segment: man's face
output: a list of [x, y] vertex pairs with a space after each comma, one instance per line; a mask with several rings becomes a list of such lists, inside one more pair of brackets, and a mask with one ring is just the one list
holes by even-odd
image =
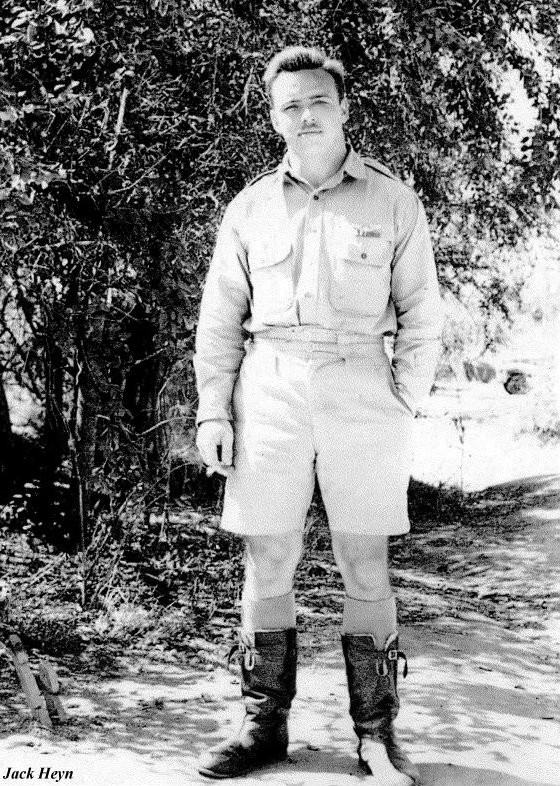
[[271, 118], [274, 129], [283, 137], [289, 150], [301, 156], [323, 150], [327, 151], [344, 139], [343, 126], [348, 117], [348, 104], [346, 98], [339, 99], [335, 81], [333, 77], [321, 68], [291, 72], [281, 72], [274, 80], [271, 87], [271, 97], [272, 101]]

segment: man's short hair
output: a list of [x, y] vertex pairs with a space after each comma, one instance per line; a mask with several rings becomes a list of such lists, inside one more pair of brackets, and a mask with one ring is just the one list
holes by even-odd
[[281, 72], [296, 72], [302, 70], [322, 69], [331, 75], [334, 80], [340, 101], [345, 96], [344, 67], [340, 61], [329, 57], [321, 50], [314, 47], [292, 46], [284, 49], [274, 56], [268, 64], [264, 73], [263, 79], [269, 100], [271, 101], [271, 90], [273, 82]]

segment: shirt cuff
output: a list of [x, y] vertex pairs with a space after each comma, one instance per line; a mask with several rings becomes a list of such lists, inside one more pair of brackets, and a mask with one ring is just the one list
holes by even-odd
[[197, 427], [203, 422], [207, 421], [224, 420], [232, 422], [233, 418], [231, 414], [224, 410], [220, 411], [198, 411], [196, 418], [196, 425]]

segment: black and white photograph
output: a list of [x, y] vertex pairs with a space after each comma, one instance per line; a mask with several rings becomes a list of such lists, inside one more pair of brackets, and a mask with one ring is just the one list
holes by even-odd
[[560, 6], [549, 0], [27, 0], [2, 0], [0, 11], [0, 781], [103, 786], [201, 786], [219, 781], [246, 786], [560, 786]]

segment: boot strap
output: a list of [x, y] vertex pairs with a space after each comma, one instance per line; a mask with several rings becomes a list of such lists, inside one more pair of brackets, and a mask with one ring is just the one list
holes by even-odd
[[380, 653], [380, 656], [377, 661], [376, 670], [377, 675], [386, 677], [389, 672], [389, 665], [387, 661], [395, 662], [395, 665], [398, 669], [398, 663], [399, 659], [403, 659], [404, 663], [402, 677], [406, 678], [408, 671], [408, 665], [406, 656], [403, 651], [392, 648], [384, 652]]
[[239, 641], [231, 647], [227, 659], [227, 666], [229, 667], [233, 659], [236, 659], [239, 664], [243, 663], [244, 668], [248, 671], [252, 671], [256, 663], [257, 654], [255, 649], [243, 641]]

